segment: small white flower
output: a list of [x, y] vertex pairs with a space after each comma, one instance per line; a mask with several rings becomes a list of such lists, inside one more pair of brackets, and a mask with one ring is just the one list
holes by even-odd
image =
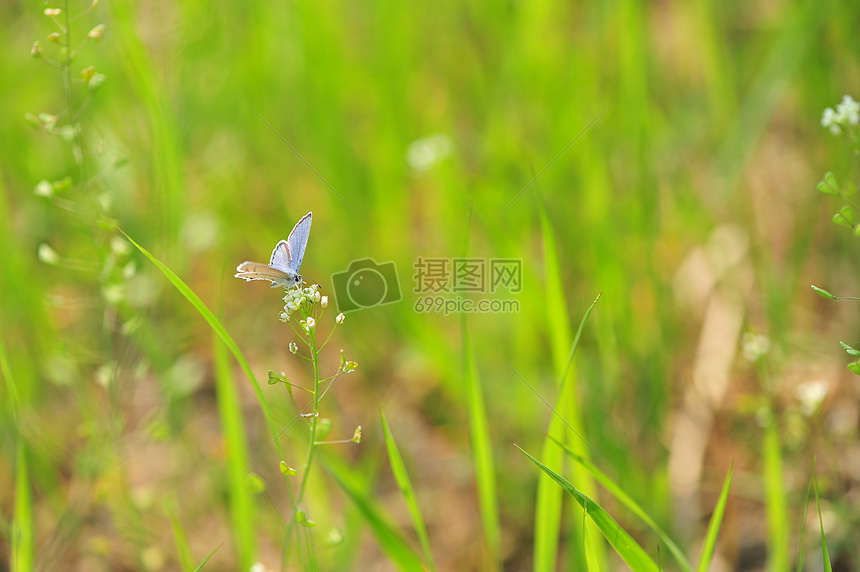
[[43, 13], [47, 16], [50, 17], [55, 17], [59, 16], [62, 12], [62, 10], [58, 8], [46, 8]]
[[335, 319], [337, 324], [343, 324], [345, 317], [344, 313], [341, 313], [337, 315]]
[[348, 361], [344, 364], [343, 368], [343, 372], [346, 373], [350, 373], [356, 369], [358, 365], [356, 362], [352, 361]]
[[795, 394], [801, 406], [801, 410], [804, 415], [809, 416], [813, 414], [818, 408], [828, 393], [829, 387], [825, 381], [819, 380], [801, 383], [795, 390]]
[[292, 354], [296, 354], [298, 350], [298, 347], [296, 343], [291, 341], [289, 344], [289, 350]]
[[844, 124], [857, 125], [860, 120], [860, 104], [849, 95], [844, 95], [841, 103], [836, 105], [836, 111], [841, 121], [840, 122]]
[[39, 246], [38, 251], [38, 257], [43, 263], [51, 265], [57, 265], [60, 261], [60, 257], [58, 253], [52, 248], [44, 243]]
[[280, 321], [285, 322], [285, 323], [290, 321], [291, 316], [291, 312], [285, 312], [282, 312], [279, 316]]
[[425, 172], [438, 163], [451, 155], [453, 148], [452, 141], [450, 137], [444, 134], [435, 134], [415, 141], [410, 144], [407, 151], [407, 161], [412, 168], [417, 172]]
[[321, 299], [321, 295], [319, 291], [316, 291], [314, 294], [314, 301], [318, 303]]
[[113, 236], [110, 242], [111, 251], [116, 255], [121, 256], [125, 256], [129, 254], [131, 250], [131, 247], [127, 241], [117, 236]]
[[306, 321], [306, 328], [308, 331], [314, 328], [315, 326], [315, 319], [312, 317], [308, 317]]
[[839, 126], [839, 115], [831, 108], [826, 108], [823, 113], [821, 121], [822, 127], [828, 128], [833, 135], [838, 135], [842, 132]]
[[322, 296], [320, 300], [320, 304], [322, 308], [326, 308], [328, 304], [328, 296]]
[[771, 347], [771, 342], [768, 336], [764, 335], [759, 335], [749, 332], [743, 334], [742, 343], [743, 356], [749, 361], [754, 362], [760, 357], [768, 352]]
[[53, 195], [54, 193], [53, 185], [49, 181], [45, 180], [41, 180], [35, 187], [34, 192], [37, 196], [49, 197]]
[[827, 107], [823, 112], [821, 120], [821, 125], [826, 128], [833, 124], [837, 122], [837, 115], [833, 108]]

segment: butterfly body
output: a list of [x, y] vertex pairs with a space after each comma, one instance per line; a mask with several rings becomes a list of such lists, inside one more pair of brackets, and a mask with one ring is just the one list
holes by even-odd
[[269, 280], [272, 287], [285, 287], [300, 286], [302, 279], [299, 271], [307, 244], [313, 214], [309, 212], [297, 222], [287, 239], [279, 241], [273, 251], [268, 265], [259, 262], [247, 261], [240, 264], [234, 277], [243, 279], [247, 281], [258, 280]]

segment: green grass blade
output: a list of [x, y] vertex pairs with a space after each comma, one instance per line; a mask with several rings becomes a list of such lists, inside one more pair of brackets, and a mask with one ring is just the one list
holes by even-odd
[[137, 4], [125, 0], [110, 3], [114, 26], [117, 31], [116, 53], [122, 58], [124, 75], [127, 88], [135, 94], [135, 99], [141, 103], [141, 111], [146, 114], [147, 138], [152, 159], [152, 181], [154, 206], [151, 210], [159, 218], [148, 221], [156, 230], [155, 235], [168, 244], [173, 244], [178, 233], [186, 207], [186, 194], [182, 179], [184, 157], [177, 119], [171, 106], [166, 103], [169, 99], [168, 90], [162, 80], [163, 76], [152, 63], [149, 51], [139, 32], [139, 27], [135, 19]]
[[784, 96], [790, 81], [805, 58], [807, 50], [814, 45], [820, 27], [830, 13], [830, 2], [817, 2], [798, 6], [796, 10], [784, 11], [784, 19], [778, 26], [779, 33], [775, 34], [767, 55], [755, 77], [747, 88], [734, 122], [723, 138], [723, 145], [716, 155], [720, 160], [713, 165], [723, 179], [726, 190], [734, 188], [737, 178], [742, 174], [746, 158], [759, 140], [777, 108], [776, 102]]
[[426, 529], [416, 498], [412, 484], [396, 443], [383, 412], [380, 408], [380, 415], [386, 447], [388, 452], [390, 465], [396, 481], [407, 505], [411, 519], [423, 551], [427, 565], [432, 572], [436, 569]]
[[338, 484], [351, 500], [369, 526], [372, 533], [383, 553], [401, 570], [408, 571], [423, 570], [423, 562], [419, 555], [409, 546], [405, 540], [389, 522], [379, 505], [364, 491], [355, 477], [351, 475], [349, 469], [341, 465], [337, 459], [329, 458], [318, 461]]
[[698, 572], [706, 572], [709, 568], [715, 549], [719, 531], [721, 526], [732, 478], [733, 468], [733, 462], [726, 478], [711, 519], [708, 528], [703, 545], [698, 568]]
[[246, 359], [232, 338], [216, 317], [200, 299], [177, 275], [120, 229], [118, 229], [131, 243], [161, 271], [181, 294], [185, 297], [207, 322], [216, 334], [229, 349], [251, 382], [253, 390], [259, 402], [263, 415], [274, 441], [280, 459], [285, 459], [279, 437], [279, 433], [274, 422], [269, 405], [266, 400], [261, 387], [254, 375]]
[[500, 529], [497, 502], [495, 472], [492, 448], [482, 389], [469, 330], [463, 313], [461, 321], [464, 347], [466, 404], [469, 416], [472, 451], [481, 518], [489, 569], [497, 569], [500, 565]]
[[789, 532], [787, 524], [787, 501], [783, 481], [783, 475], [781, 445], [777, 420], [773, 417], [765, 430], [764, 451], [764, 482], [768, 535], [768, 548], [769, 560], [768, 571], [773, 572], [786, 572], [789, 568]]
[[[572, 395], [566, 389], [566, 378], [570, 368], [563, 360], [571, 344], [567, 316], [568, 312], [560, 272], [555, 239], [543, 206], [539, 204], [539, 209], [544, 245], [544, 259], [546, 279], [546, 293], [547, 321], [554, 371], [558, 381], [559, 393], [554, 407], [556, 414], [551, 417], [540, 457], [546, 465], [557, 471], [561, 471], [563, 467], [563, 453], [549, 442], [550, 435], [559, 440], [565, 439], [563, 422], [559, 415], [566, 414]], [[538, 481], [535, 515], [534, 570], [538, 572], [549, 572], [557, 569], [557, 559], [563, 501], [563, 492], [547, 477], [541, 474]], [[575, 409], [571, 408], [574, 426], [580, 427]]]
[[825, 572], [832, 572], [832, 566], [830, 561], [829, 552], [827, 547], [821, 511], [819, 492], [817, 483], [817, 479], [813, 476], [813, 480], [816, 502], [819, 520], [822, 548], [822, 553], [824, 568]]
[[209, 561], [216, 551], [220, 549], [220, 544], [219, 546], [212, 550], [207, 556], [194, 570], [194, 572], [200, 572], [208, 561]]
[[[574, 357], [586, 322], [600, 297], [596, 297], [582, 318], [572, 342], [569, 328], [567, 308], [554, 235], [544, 208], [541, 203], [540, 213], [545, 253], [548, 322], [551, 342], [554, 370], [558, 378], [559, 393], [554, 408], [555, 413], [551, 419], [541, 453], [541, 457], [546, 465], [557, 471], [562, 470], [563, 454], [551, 441], [564, 441], [565, 427], [561, 415], [567, 418], [569, 426], [575, 431], [575, 447], [582, 456], [588, 456], [588, 447], [582, 436], [582, 426], [574, 389], [567, 384], [572, 368]], [[548, 572], [557, 568], [556, 561], [560, 529], [563, 493], [550, 478], [541, 475], [538, 483], [537, 504], [535, 522], [534, 571]], [[575, 480], [580, 488], [591, 495], [595, 492], [594, 484], [585, 473], [575, 473]], [[598, 562], [604, 561], [604, 556], [596, 539], [592, 538], [592, 543]]]
[[240, 400], [224, 344], [220, 340], [214, 339], [213, 344], [215, 372], [216, 400], [227, 449], [226, 455], [229, 502], [231, 523], [239, 570], [248, 570], [253, 563], [255, 554], [254, 506], [253, 495], [241, 477], [245, 469], [249, 464], [249, 460]]
[[[538, 482], [535, 517], [534, 567], [535, 572], [550, 572], [557, 569], [556, 561], [557, 557], [563, 499], [563, 491], [547, 476], [541, 473]], [[560, 440], [564, 438], [564, 426], [559, 416], [553, 415], [541, 451], [541, 459], [549, 466], [561, 469], [563, 461], [563, 453], [559, 448], [554, 446], [549, 438]], [[563, 393], [558, 396], [561, 401]], [[559, 411], [557, 403], [556, 411]]]
[[636, 572], [659, 572], [659, 567], [625, 530], [616, 523], [613, 518], [588, 496], [577, 489], [568, 481], [521, 448], [517, 446], [526, 456], [563, 489], [573, 496], [576, 501], [586, 512], [621, 558]]
[[2, 336], [0, 336], [0, 369], [9, 395], [8, 400], [16, 434], [14, 502], [14, 513], [11, 528], [11, 572], [28, 572], [34, 568], [34, 529], [30, 471], [28, 467], [26, 442], [21, 430], [20, 403], [17, 383], [8, 360], [6, 347]]
[[588, 520], [589, 516], [586, 508], [583, 512], [582, 524], [583, 536], [583, 552], [585, 556], [586, 565], [588, 572], [599, 572], [600, 567], [594, 545], [593, 539], [589, 531], [588, 524]]
[[692, 565], [678, 546], [640, 506], [618, 484], [613, 481], [604, 473], [599, 470], [594, 464], [573, 452], [559, 440], [551, 439], [554, 443], [560, 447], [575, 461], [581, 465], [611, 494], [624, 506], [644, 522], [660, 539], [674, 557], [684, 572], [693, 572]]
[[810, 496], [812, 491], [816, 459], [815, 457], [814, 457], [802, 510], [801, 523], [799, 535], [798, 545], [797, 564], [796, 568], [797, 572], [802, 572], [805, 555], [804, 547], [805, 535], [805, 527], [808, 507]]
[[193, 555], [191, 550], [187, 535], [177, 514], [178, 510], [175, 501], [172, 500], [165, 503], [165, 511], [169, 519], [181, 566], [183, 571], [190, 572], [195, 569]]
[[24, 440], [20, 433], [16, 448], [15, 487], [15, 499], [14, 514], [12, 526], [12, 572], [26, 572], [33, 570], [34, 558], [34, 534], [32, 497], [30, 487], [30, 477], [27, 462], [27, 453]]

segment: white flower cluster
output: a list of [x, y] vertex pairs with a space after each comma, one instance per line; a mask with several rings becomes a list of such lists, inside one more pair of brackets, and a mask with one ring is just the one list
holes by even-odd
[[835, 135], [839, 135], [843, 127], [852, 126], [856, 126], [860, 121], [860, 104], [848, 95], [844, 95], [841, 103], [837, 104], [834, 112], [834, 108], [826, 108], [823, 113], [821, 121], [821, 126], [827, 128]]
[[317, 291], [318, 285], [315, 284], [308, 287], [302, 288], [288, 288], [283, 299], [284, 303], [284, 312], [280, 314], [281, 321], [288, 322], [295, 311], [305, 302], [314, 303], [320, 301], [320, 293]]

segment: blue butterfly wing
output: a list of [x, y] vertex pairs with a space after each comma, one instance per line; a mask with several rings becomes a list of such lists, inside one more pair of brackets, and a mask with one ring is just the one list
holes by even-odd
[[270, 259], [269, 266], [286, 273], [290, 273], [291, 263], [287, 241], [281, 240], [276, 246], [273, 251]]
[[[312, 220], [312, 212], [310, 212], [300, 219], [292, 230], [286, 242], [286, 247], [288, 260], [286, 272], [298, 275], [302, 262], [307, 244]], [[285, 241], [281, 241], [273, 253], [273, 262], [279, 246]], [[277, 268], [274, 264], [270, 264]]]

